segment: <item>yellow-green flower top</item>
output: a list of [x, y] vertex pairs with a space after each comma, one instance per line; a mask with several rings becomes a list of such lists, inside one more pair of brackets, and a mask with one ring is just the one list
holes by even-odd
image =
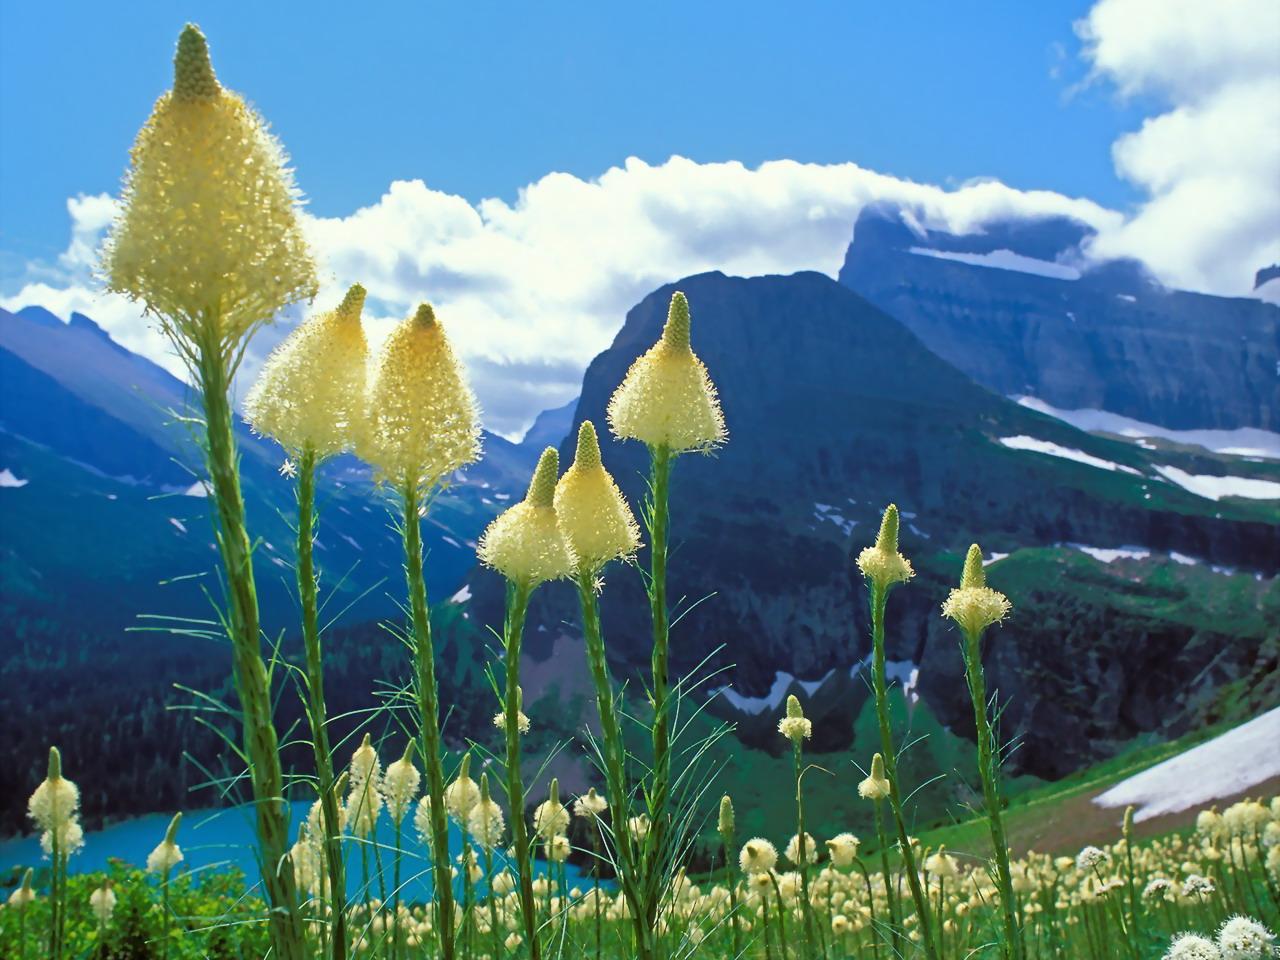
[[942, 606], [942, 615], [955, 621], [967, 636], [976, 636], [993, 624], [1000, 622], [1007, 616], [1011, 608], [1009, 600], [1001, 593], [986, 586], [981, 549], [974, 543], [968, 551], [959, 588], [952, 590]]
[[480, 454], [480, 432], [478, 408], [463, 371], [431, 306], [425, 303], [394, 329], [373, 362], [364, 426], [356, 436], [356, 452], [375, 469], [378, 478], [397, 487], [416, 482], [429, 487], [446, 479], [454, 471], [476, 460]]
[[886, 589], [898, 583], [905, 582], [915, 575], [910, 562], [898, 552], [899, 513], [896, 505], [890, 504], [884, 512], [880, 529], [875, 544], [862, 550], [857, 557], [857, 564], [866, 579], [879, 589]]
[[876, 753], [873, 757], [870, 775], [858, 784], [858, 793], [863, 799], [880, 800], [887, 798], [891, 792], [890, 784], [885, 774], [883, 758], [880, 753]]
[[314, 297], [317, 287], [316, 268], [299, 223], [300, 196], [282, 148], [260, 116], [238, 95], [221, 87], [212, 69], [205, 38], [195, 26], [188, 25], [181, 34], [174, 62], [174, 89], [161, 96], [135, 142], [123, 187], [121, 209], [106, 244], [102, 261], [109, 289], [139, 301], [160, 318], [165, 330], [189, 359], [191, 341], [202, 340], [227, 351], [286, 305]]
[[366, 291], [358, 284], [351, 287], [338, 308], [318, 314], [301, 323], [267, 358], [257, 380], [245, 399], [245, 415], [256, 432], [277, 440], [291, 455], [299, 456], [309, 449], [320, 459], [354, 448], [356, 432], [363, 425], [366, 382], [367, 345], [360, 317]]
[[735, 827], [735, 815], [730, 795], [725, 794], [720, 802], [718, 822], [718, 831], [722, 838], [729, 838], [733, 835]]
[[812, 735], [812, 722], [804, 717], [802, 707], [796, 695], [789, 695], [786, 702], [786, 716], [778, 722], [778, 731], [794, 743], [798, 743]]
[[574, 462], [558, 481], [554, 496], [554, 506], [563, 535], [577, 557], [577, 572], [591, 578], [613, 559], [633, 557], [640, 544], [640, 531], [634, 516], [617, 485], [602, 463], [596, 431], [591, 421], [585, 421], [580, 425]]
[[656, 344], [634, 362], [609, 402], [607, 412], [611, 430], [621, 438], [638, 439], [652, 447], [668, 447], [672, 453], [709, 450], [727, 441], [727, 431], [715, 388], [704, 365], [691, 350], [689, 305], [684, 293], [676, 292], [672, 298], [663, 332]]
[[558, 455], [556, 449], [548, 446], [540, 457], [525, 499], [507, 510], [492, 521], [481, 537], [477, 553], [481, 562], [496, 570], [513, 583], [531, 589], [540, 583], [571, 575], [577, 567], [577, 558], [561, 530], [554, 504], [558, 466]]

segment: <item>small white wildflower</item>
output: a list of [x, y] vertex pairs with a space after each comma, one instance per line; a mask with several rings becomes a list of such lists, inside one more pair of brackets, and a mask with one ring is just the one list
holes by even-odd
[[1272, 954], [1270, 947], [1275, 938], [1269, 930], [1257, 921], [1243, 916], [1233, 916], [1226, 921], [1219, 930], [1217, 941], [1223, 960], [1259, 960]]

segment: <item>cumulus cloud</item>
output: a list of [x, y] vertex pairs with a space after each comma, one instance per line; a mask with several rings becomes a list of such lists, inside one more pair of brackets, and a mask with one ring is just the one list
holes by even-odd
[[[630, 306], [658, 285], [710, 269], [743, 276], [811, 270], [836, 275], [859, 211], [871, 201], [898, 204], [922, 226], [967, 234], [996, 219], [1066, 215], [1084, 221], [1099, 232], [1089, 252], [1096, 258], [1136, 257], [1170, 285], [1230, 294], [1247, 294], [1255, 270], [1280, 258], [1280, 107], [1280, 6], [1269, 0], [1207, 4], [1193, 0], [1101, 0], [1077, 26], [1093, 82], [1111, 84], [1120, 96], [1152, 98], [1161, 112], [1114, 144], [1115, 168], [1150, 197], [1129, 216], [1049, 191], [1019, 191], [989, 180], [947, 189], [876, 173], [851, 163], [822, 165], [780, 160], [749, 168], [738, 162], [698, 163], [677, 156], [655, 166], [633, 158], [591, 180], [554, 172], [522, 188], [514, 199], [471, 202], [416, 180], [395, 181], [377, 201], [344, 217], [306, 217], [305, 226], [321, 263], [323, 286], [316, 307], [330, 307], [356, 280], [367, 286], [370, 339], [377, 341], [421, 300], [432, 300], [473, 377], [490, 429], [517, 436], [540, 410], [562, 404], [578, 392], [583, 368], [613, 338]], [[95, 251], [116, 204], [101, 194], [69, 200], [72, 229], [69, 247], [55, 266], [32, 271], [27, 286], [0, 302], [9, 309], [36, 302], [63, 316], [77, 309], [97, 319], [123, 344], [177, 371], [178, 365], [161, 337], [133, 303], [101, 293], [90, 276]], [[257, 337], [243, 373], [246, 380], [296, 316]]]
[[[996, 219], [1054, 215], [1072, 216], [1103, 230], [1119, 225], [1119, 217], [1091, 202], [1044, 191], [1019, 191], [989, 180], [949, 190], [890, 177], [849, 164], [819, 165], [776, 160], [751, 169], [737, 162], [702, 164], [674, 156], [655, 166], [633, 158], [592, 180], [554, 172], [523, 188], [512, 203], [492, 198], [473, 204], [460, 197], [432, 189], [419, 180], [394, 182], [377, 202], [341, 218], [305, 218], [305, 228], [320, 260], [323, 287], [316, 306], [331, 307], [353, 281], [369, 290], [369, 333], [376, 343], [421, 300], [431, 299], [471, 372], [491, 430], [517, 436], [540, 411], [576, 396], [586, 364], [611, 341], [628, 309], [653, 288], [681, 277], [709, 270], [746, 275], [814, 270], [836, 275], [859, 211], [870, 201], [902, 204], [922, 225], [964, 233]], [[178, 370], [166, 343], [133, 303], [99, 292], [90, 275], [94, 252], [115, 210], [113, 199], [104, 195], [71, 199], [72, 242], [59, 262], [64, 281], [31, 283], [1, 303], [10, 309], [36, 302], [65, 317], [74, 309], [93, 316], [124, 345]], [[246, 363], [247, 378], [289, 322], [259, 336]]]
[[1146, 96], [1164, 105], [1164, 112], [1147, 119], [1138, 130], [1121, 137], [1112, 147], [1117, 173], [1140, 187], [1149, 197], [1119, 228], [1102, 232], [1092, 251], [1099, 257], [1134, 256], [1143, 259], [1163, 281], [1175, 286], [1231, 294], [1248, 293], [1256, 269], [1280, 260], [1280, 8], [1273, 0], [1235, 0], [1207, 4], [1197, 0], [1100, 0], [1076, 26], [1095, 80], [1112, 83], [1122, 97]]

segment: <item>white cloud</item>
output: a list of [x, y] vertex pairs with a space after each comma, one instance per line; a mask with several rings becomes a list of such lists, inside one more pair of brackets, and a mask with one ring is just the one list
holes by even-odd
[[[715, 269], [740, 276], [813, 270], [837, 274], [858, 213], [867, 202], [885, 200], [902, 204], [925, 226], [967, 233], [994, 219], [1040, 215], [1070, 215], [1102, 228], [1115, 227], [1120, 217], [1093, 203], [1045, 191], [1019, 191], [989, 180], [951, 190], [897, 179], [849, 164], [821, 165], [776, 160], [751, 169], [737, 162], [703, 164], [677, 157], [657, 166], [633, 158], [590, 181], [555, 172], [522, 189], [513, 203], [491, 198], [472, 205], [463, 198], [430, 189], [421, 181], [396, 181], [377, 202], [342, 218], [306, 217], [306, 228], [321, 262], [324, 285], [316, 306], [334, 305], [348, 284], [361, 281], [371, 293], [369, 331], [375, 341], [422, 299], [432, 300], [469, 366], [490, 428], [509, 435], [519, 433], [540, 410], [563, 403], [579, 392], [582, 369], [615, 335], [627, 310], [653, 288], [684, 276]], [[63, 284], [40, 279], [0, 302], [9, 309], [36, 302], [65, 318], [74, 309], [96, 318], [122, 344], [179, 371], [164, 339], [130, 302], [101, 292], [90, 276], [92, 254], [113, 212], [115, 203], [106, 195], [69, 201], [73, 240], [60, 261]], [[245, 365], [248, 377], [281, 333], [262, 333]]]
[[1165, 112], [1146, 120], [1139, 129], [1120, 138], [1112, 147], [1116, 171], [1150, 196], [1120, 228], [1103, 232], [1091, 251], [1099, 257], [1132, 256], [1145, 260], [1162, 280], [1173, 286], [1232, 294], [1248, 294], [1256, 269], [1280, 260], [1280, 89], [1280, 8], [1273, 0], [1231, 0], [1217, 4], [1194, 0], [1101, 0], [1077, 26], [1094, 79], [1111, 82], [1123, 97], [1147, 96], [1164, 105]]
[[[470, 369], [490, 428], [512, 436], [542, 409], [561, 404], [579, 391], [581, 371], [617, 332], [626, 311], [653, 288], [686, 275], [716, 269], [743, 276], [811, 269], [836, 275], [860, 209], [873, 200], [901, 204], [923, 226], [967, 233], [994, 219], [1065, 214], [1086, 221], [1100, 232], [1091, 252], [1098, 257], [1132, 256], [1146, 261], [1167, 284], [1232, 294], [1248, 293], [1254, 270], [1280, 258], [1280, 65], [1280, 6], [1269, 0], [1208, 4], [1186, 0], [1101, 0], [1078, 26], [1094, 80], [1114, 85], [1122, 96], [1154, 97], [1165, 110], [1113, 145], [1117, 170], [1151, 197], [1128, 218], [1093, 203], [1046, 191], [1019, 191], [988, 180], [948, 190], [877, 173], [852, 164], [820, 165], [781, 160], [750, 168], [736, 162], [700, 164], [677, 156], [655, 166], [633, 158], [591, 180], [554, 172], [522, 188], [514, 200], [487, 199], [474, 204], [415, 180], [394, 182], [377, 201], [344, 217], [306, 217], [325, 280], [317, 307], [333, 305], [347, 285], [358, 280], [371, 291], [369, 331], [376, 340], [423, 298], [434, 302]], [[54, 269], [32, 265], [26, 286], [0, 303], [10, 309], [37, 302], [63, 316], [78, 309], [100, 321], [123, 345], [179, 370], [163, 339], [132, 303], [100, 293], [90, 274], [94, 251], [115, 207], [110, 196], [71, 199], [72, 241]], [[246, 378], [288, 324], [260, 336], [246, 362]]]

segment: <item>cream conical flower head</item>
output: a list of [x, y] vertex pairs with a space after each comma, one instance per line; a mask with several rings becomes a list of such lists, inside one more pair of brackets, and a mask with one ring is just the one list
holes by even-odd
[[910, 562], [898, 552], [899, 513], [896, 505], [890, 504], [884, 512], [880, 529], [875, 544], [862, 550], [857, 559], [857, 564], [866, 579], [879, 589], [887, 589], [898, 583], [905, 582], [915, 575]]
[[366, 293], [358, 283], [350, 288], [338, 308], [305, 319], [268, 357], [244, 402], [245, 415], [255, 432], [273, 438], [295, 457], [311, 449], [319, 460], [354, 447], [356, 429], [363, 429], [367, 358], [367, 346], [360, 316]]
[[281, 146], [255, 111], [238, 95], [223, 88], [214, 75], [205, 38], [196, 26], [188, 24], [179, 38], [174, 64], [174, 88], [160, 97], [131, 150], [132, 165], [125, 178], [120, 212], [103, 251], [108, 289], [142, 302], [179, 344], [205, 338], [222, 347], [236, 343], [289, 304], [312, 298], [317, 289], [316, 269], [298, 220], [300, 197]]
[[533, 816], [533, 826], [536, 834], [546, 840], [563, 833], [567, 830], [570, 819], [569, 812], [560, 801], [558, 779], [552, 778], [548, 799], [536, 807]]
[[505, 826], [503, 813], [500, 807], [490, 796], [487, 774], [482, 774], [480, 780], [480, 799], [470, 812], [467, 823], [469, 834], [483, 850], [492, 850], [498, 846]]
[[640, 545], [640, 531], [634, 516], [617, 485], [602, 463], [597, 434], [593, 423], [588, 420], [580, 425], [574, 462], [556, 484], [554, 504], [562, 533], [577, 557], [579, 574], [592, 577], [611, 560], [632, 557]]
[[77, 815], [81, 795], [76, 785], [62, 776], [60, 752], [57, 747], [50, 747], [46, 779], [38, 786], [29, 799], [28, 810], [30, 816], [43, 831], [51, 831], [65, 827], [68, 822]]
[[942, 606], [942, 615], [955, 621], [967, 636], [975, 637], [990, 626], [1001, 621], [1010, 612], [1011, 604], [1004, 595], [986, 586], [981, 549], [974, 543], [969, 549], [965, 562], [960, 587], [952, 590]]
[[580, 796], [574, 803], [574, 813], [578, 816], [594, 820], [600, 818], [608, 808], [608, 803], [605, 798], [597, 793], [596, 789], [592, 786], [587, 794]]
[[446, 788], [445, 795], [446, 806], [450, 816], [460, 823], [465, 824], [471, 811], [480, 799], [480, 790], [478, 784], [470, 776], [471, 756], [469, 752], [463, 756], [457, 778]]
[[869, 776], [859, 783], [858, 792], [863, 799], [880, 800], [887, 798], [891, 792], [890, 784], [885, 775], [883, 756], [877, 752], [873, 757], [871, 770]]
[[496, 570], [513, 583], [530, 589], [545, 581], [557, 579], [570, 575], [576, 567], [576, 559], [560, 528], [554, 502], [559, 456], [554, 448], [547, 446], [539, 460], [525, 498], [494, 519], [482, 535], [477, 552], [480, 562]]
[[442, 327], [429, 304], [421, 304], [415, 313], [396, 327], [374, 359], [367, 399], [367, 414], [363, 430], [358, 432], [355, 452], [373, 467], [379, 478], [399, 488], [411, 482], [431, 486], [445, 479], [450, 473], [476, 460], [480, 454], [480, 430], [477, 404]]
[[[522, 735], [527, 734], [532, 726], [529, 719], [522, 709], [523, 699], [522, 688], [517, 687], [517, 716], [516, 725], [518, 733]], [[506, 716], [505, 711], [499, 711], [493, 718], [493, 724], [499, 731], [506, 731]]]
[[183, 854], [180, 848], [176, 843], [176, 835], [182, 819], [182, 814], [177, 812], [172, 819], [161, 843], [154, 848], [148, 856], [146, 866], [147, 872], [154, 873], [167, 874], [179, 863], [183, 860]]
[[812, 723], [804, 715], [798, 699], [795, 695], [789, 695], [786, 702], [786, 716], [778, 722], [778, 731], [793, 742], [797, 744], [812, 735]]
[[672, 295], [667, 322], [657, 343], [633, 363], [609, 402], [607, 412], [610, 427], [617, 436], [639, 440], [652, 447], [668, 447], [672, 453], [709, 450], [727, 441], [727, 431], [715, 388], [704, 365], [692, 351], [690, 336], [691, 321], [688, 302], [684, 294], [678, 291]]
[[411, 737], [407, 742], [405, 750], [401, 758], [388, 765], [383, 774], [382, 789], [388, 812], [394, 825], [399, 826], [411, 808], [420, 788], [421, 776], [413, 762], [415, 742]]
[[37, 898], [32, 886], [33, 868], [29, 868], [24, 872], [22, 884], [10, 894], [7, 903], [10, 909], [23, 910]]
[[746, 874], [767, 874], [776, 865], [778, 857], [777, 850], [771, 842], [762, 838], [753, 838], [745, 843], [740, 851], [739, 862], [740, 867]]
[[718, 822], [718, 832], [727, 845], [735, 829], [735, 817], [731, 797], [726, 793], [720, 802]]

